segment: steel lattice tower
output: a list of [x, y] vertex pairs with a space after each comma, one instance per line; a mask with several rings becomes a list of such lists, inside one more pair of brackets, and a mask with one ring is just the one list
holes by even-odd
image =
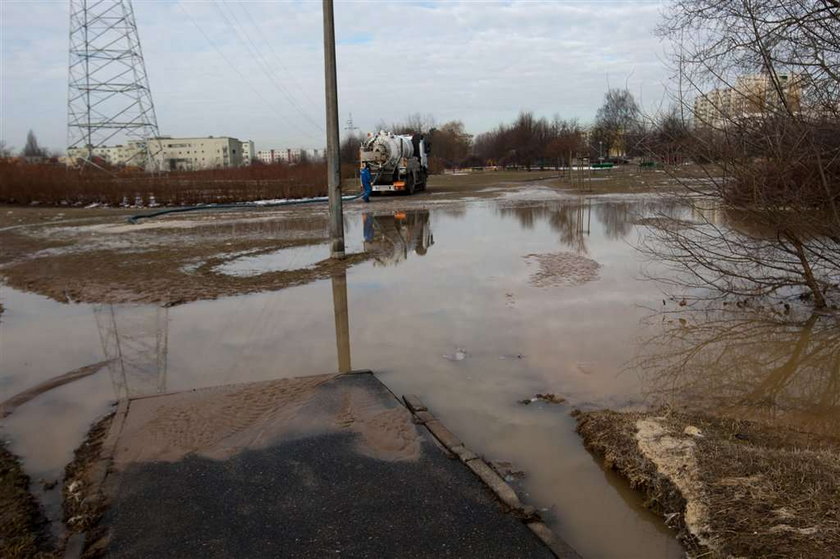
[[[68, 123], [68, 153], [71, 149], [87, 161], [91, 160], [93, 149], [111, 144], [156, 137], [159, 133], [131, 0], [70, 0]], [[148, 149], [144, 141], [137, 153], [137, 165], [149, 164]]]

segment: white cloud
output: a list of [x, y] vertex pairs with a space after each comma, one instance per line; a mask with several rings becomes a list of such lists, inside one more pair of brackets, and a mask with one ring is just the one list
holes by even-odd
[[[357, 126], [366, 130], [381, 121], [396, 121], [413, 112], [433, 114], [439, 122], [461, 118], [472, 133], [485, 131], [525, 110], [591, 121], [608, 84], [627, 87], [649, 107], [659, 102], [667, 73], [661, 61], [663, 48], [651, 33], [660, 16], [658, 3], [586, 2], [355, 2], [336, 2], [341, 125], [351, 111]], [[323, 145], [323, 70], [320, 2], [166, 1], [135, 1], [134, 6], [161, 133], [176, 135], [229, 135], [254, 139], [260, 147]], [[13, 145], [22, 145], [27, 130], [32, 127], [45, 145], [63, 149], [66, 133], [67, 2], [26, 2], [7, 0], [0, 3], [2, 104], [0, 138]]]

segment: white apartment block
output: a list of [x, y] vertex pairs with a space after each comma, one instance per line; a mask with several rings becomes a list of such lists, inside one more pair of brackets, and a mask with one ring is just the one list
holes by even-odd
[[285, 149], [277, 149], [261, 150], [257, 152], [256, 158], [260, 161], [266, 164], [282, 163], [291, 164], [298, 163], [305, 159], [310, 161], [323, 159], [326, 150], [321, 149], [287, 148]]
[[[146, 164], [146, 159], [145, 142], [142, 140], [130, 140], [125, 145], [105, 146], [93, 148], [92, 153], [94, 157], [99, 158], [109, 165], [118, 166], [134, 166], [145, 168]], [[87, 148], [81, 147], [76, 147], [67, 149], [67, 161], [71, 164], [75, 164], [79, 160], [83, 160], [88, 157], [88, 152]]]
[[[694, 119], [697, 126], [723, 127], [737, 120], [764, 116], [781, 108], [781, 101], [768, 75], [763, 74], [741, 76], [737, 79], [734, 87], [715, 89], [698, 97], [694, 105]], [[796, 74], [778, 76], [785, 102], [792, 111], [797, 112], [801, 110], [802, 90], [802, 82]]]
[[149, 153], [155, 169], [163, 171], [186, 170], [238, 167], [243, 165], [242, 148], [242, 142], [236, 138], [228, 137], [196, 137], [176, 138], [163, 136], [148, 139]]
[[[158, 171], [195, 170], [236, 167], [250, 165], [254, 158], [254, 143], [249, 140], [243, 141], [230, 137], [191, 137], [173, 138], [166, 135], [145, 140], [132, 140], [123, 145], [96, 147], [92, 150], [94, 156], [113, 166], [134, 166]], [[73, 164], [87, 157], [87, 148], [69, 148], [67, 154], [67, 159]]]
[[242, 165], [250, 165], [254, 161], [255, 157], [255, 147], [254, 142], [250, 140], [241, 141]]
[[259, 161], [265, 164], [271, 164], [279, 162], [279, 150], [270, 149], [272, 150], [259, 150], [256, 157]]

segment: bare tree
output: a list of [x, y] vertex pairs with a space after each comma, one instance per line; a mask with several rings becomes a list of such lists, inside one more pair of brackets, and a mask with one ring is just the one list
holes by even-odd
[[417, 133], [424, 134], [430, 132], [435, 126], [435, 118], [430, 114], [413, 113], [407, 116], [404, 121], [388, 124], [381, 120], [377, 125], [377, 129], [390, 131], [396, 134], [410, 134]]
[[593, 139], [597, 142], [593, 147], [598, 147], [599, 157], [603, 155], [608, 156], [611, 151], [626, 155], [631, 151], [630, 147], [635, 144], [634, 137], [639, 131], [641, 126], [640, 110], [632, 94], [627, 89], [609, 89], [605, 95], [604, 103], [598, 110], [593, 131]]
[[682, 273], [680, 279], [687, 287], [710, 289], [722, 295], [760, 295], [799, 296], [810, 299], [817, 308], [827, 307], [829, 296], [837, 292], [840, 271], [840, 129], [838, 73], [840, 66], [840, 4], [835, 0], [802, 0], [796, 3], [779, 0], [677, 0], [659, 32], [673, 41], [678, 82], [677, 100], [694, 113], [694, 126], [686, 145], [691, 158], [705, 164], [706, 177], [684, 184], [689, 194], [684, 201], [692, 208], [687, 219], [656, 228], [647, 249]]
[[429, 138], [432, 148], [431, 157], [433, 161], [433, 167], [450, 168], [461, 166], [468, 155], [472, 144], [472, 136], [466, 132], [464, 125], [461, 121], [450, 121], [433, 130]]
[[342, 164], [358, 164], [359, 160], [359, 151], [361, 143], [364, 139], [364, 135], [360, 133], [356, 134], [351, 133], [343, 138], [340, 145], [340, 160]]
[[529, 112], [521, 112], [513, 123], [499, 125], [496, 129], [476, 136], [473, 143], [473, 154], [488, 164], [494, 164], [506, 166], [542, 167], [548, 164], [553, 165], [569, 159], [569, 150], [578, 153], [582, 146], [583, 133], [576, 120], [564, 121], [557, 116], [550, 122], [544, 118], [538, 118]]
[[552, 139], [547, 144], [545, 148], [545, 155], [547, 159], [555, 161], [558, 167], [562, 164], [570, 166], [573, 158], [578, 157], [581, 152], [584, 148], [583, 131], [576, 120], [564, 120], [556, 116], [551, 126], [551, 133]]
[[43, 157], [47, 157], [47, 150], [39, 146], [37, 139], [33, 131], [29, 130], [26, 141], [25, 146], [22, 151], [21, 155], [28, 158]]

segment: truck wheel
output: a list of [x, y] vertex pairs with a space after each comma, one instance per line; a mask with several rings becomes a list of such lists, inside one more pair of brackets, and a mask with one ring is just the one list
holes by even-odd
[[406, 190], [408, 194], [408, 195], [412, 195], [416, 192], [414, 177], [410, 175], [406, 177]]

